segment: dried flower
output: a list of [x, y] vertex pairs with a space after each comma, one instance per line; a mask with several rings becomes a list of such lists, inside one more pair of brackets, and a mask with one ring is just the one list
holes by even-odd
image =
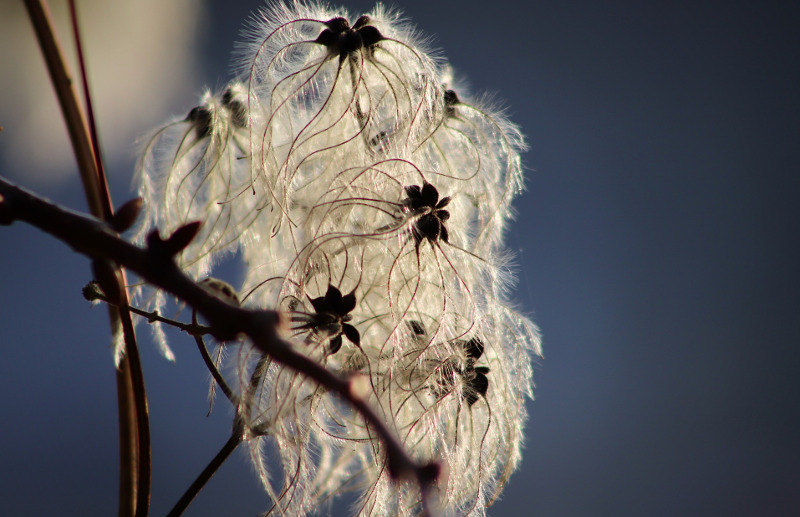
[[304, 323], [293, 328], [293, 330], [311, 330], [311, 335], [317, 338], [324, 338], [329, 344], [329, 353], [334, 354], [342, 347], [342, 334], [351, 342], [356, 345], [360, 345], [360, 335], [358, 330], [348, 322], [353, 318], [349, 313], [356, 307], [356, 297], [354, 292], [344, 296], [336, 287], [329, 285], [326, 295], [309, 300], [315, 311], [313, 314], [303, 314], [293, 317], [292, 321]]
[[[340, 373], [368, 379], [368, 401], [374, 405], [413, 456], [422, 460], [440, 459], [455, 474], [438, 479], [439, 500], [448, 515], [483, 515], [519, 463], [526, 395], [531, 396], [531, 353], [540, 353], [536, 328], [505, 301], [510, 281], [501, 237], [511, 215], [510, 202], [522, 187], [519, 153], [524, 147], [520, 131], [497, 112], [479, 103], [465, 103], [452, 87], [449, 69], [433, 59], [418, 37], [395, 14], [380, 7], [354, 20], [344, 11], [299, 2], [270, 6], [251, 25], [240, 58], [241, 77], [218, 95], [206, 94], [198, 107], [161, 129], [145, 148], [138, 180], [147, 215], [136, 236], [141, 241], [152, 226], [168, 233], [194, 219], [204, 222], [196, 239], [177, 258], [195, 278], [206, 277], [221, 257], [240, 252], [246, 276], [239, 294], [244, 305], [283, 309], [294, 323], [286, 337], [302, 352]], [[413, 515], [420, 512], [419, 487], [391, 480], [379, 441], [347, 403], [243, 343], [236, 358], [242, 414], [253, 461], [278, 514], [301, 515], [312, 511], [319, 502], [345, 491], [357, 491], [359, 515]], [[166, 303], [160, 292], [139, 288], [139, 300], [157, 310]]]

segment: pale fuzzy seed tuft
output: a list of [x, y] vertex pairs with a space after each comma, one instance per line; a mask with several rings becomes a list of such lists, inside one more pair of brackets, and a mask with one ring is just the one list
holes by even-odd
[[[219, 93], [206, 92], [195, 110], [161, 128], [145, 147], [138, 171], [138, 184], [145, 214], [135, 237], [140, 243], [153, 227], [165, 235], [193, 219], [204, 222], [196, 239], [177, 258], [193, 278], [205, 279], [222, 259], [238, 252], [246, 273], [236, 296], [245, 307], [276, 308], [284, 315], [283, 337], [297, 350], [350, 380], [352, 396], [371, 404], [414, 458], [425, 463], [435, 460], [450, 474], [439, 477], [436, 496], [446, 515], [484, 515], [520, 462], [526, 398], [532, 396], [532, 356], [541, 354], [537, 328], [507, 300], [514, 282], [502, 236], [513, 214], [512, 203], [524, 186], [520, 154], [526, 147], [521, 132], [491, 102], [471, 96], [453, 82], [449, 68], [397, 14], [378, 6], [365, 19], [325, 6], [299, 1], [272, 5], [251, 19], [238, 54], [239, 78]], [[386, 468], [382, 443], [347, 402], [243, 343], [229, 358], [225, 371], [235, 371], [241, 411], [254, 468], [271, 501], [273, 514], [304, 515], [343, 492], [357, 493], [357, 515], [417, 515], [421, 512], [419, 486], [393, 481]], [[161, 292], [139, 285], [134, 300], [152, 310], [162, 310], [169, 302]], [[170, 353], [165, 338], [158, 340], [165, 354]]]

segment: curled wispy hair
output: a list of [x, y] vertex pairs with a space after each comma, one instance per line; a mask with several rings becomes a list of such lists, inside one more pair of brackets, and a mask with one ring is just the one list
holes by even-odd
[[274, 202], [283, 208], [283, 214], [291, 223], [290, 206], [305, 196], [294, 189], [314, 179], [323, 184], [330, 182], [339, 170], [331, 164], [351, 163], [354, 151], [361, 157], [383, 154], [390, 150], [413, 149], [443, 109], [439, 102], [441, 89], [436, 77], [436, 66], [412, 31], [398, 22], [398, 15], [378, 7], [372, 13], [353, 19], [347, 12], [335, 11], [312, 4], [294, 3], [289, 5], [276, 5], [255, 17], [248, 32], [250, 40], [242, 49], [241, 68], [250, 92], [249, 108], [260, 117], [260, 124], [251, 128], [251, 143], [254, 173], [267, 177]]
[[[146, 216], [136, 235], [142, 241], [153, 226], [167, 232], [194, 219], [203, 223], [196, 241], [179, 256], [180, 264], [196, 279], [209, 274], [219, 258], [238, 251], [246, 271], [238, 295], [244, 306], [277, 308], [286, 316], [282, 335], [297, 351], [364, 385], [363, 398], [371, 404], [415, 460], [438, 460], [446, 467], [434, 486], [446, 515], [483, 515], [518, 465], [525, 418], [524, 396], [531, 396], [531, 355], [540, 353], [536, 327], [509, 304], [507, 290], [512, 283], [502, 233], [512, 214], [511, 201], [522, 189], [522, 133], [498, 111], [452, 86], [449, 72], [397, 14], [379, 7], [362, 17], [310, 3], [295, 2], [271, 6], [252, 18], [238, 56], [240, 79], [217, 95], [206, 94], [200, 106], [160, 130], [147, 145], [140, 167], [139, 189], [146, 201]], [[358, 515], [415, 515], [423, 512], [420, 487], [392, 479], [382, 443], [353, 407], [298, 372], [273, 361], [245, 342], [228, 359], [236, 377], [233, 400], [255, 468], [272, 503], [270, 514], [303, 516], [342, 492], [355, 492]], [[162, 293], [139, 288], [138, 297], [154, 309], [164, 306]]]
[[[252, 186], [249, 173], [248, 154], [248, 135], [249, 117], [246, 106], [247, 94], [242, 83], [234, 82], [218, 93], [204, 92], [200, 104], [190, 110], [186, 116], [172, 121], [156, 131], [146, 143], [139, 161], [135, 178], [140, 196], [145, 204], [141, 220], [133, 237], [134, 242], [143, 243], [149, 232], [156, 228], [165, 235], [190, 222], [203, 221], [199, 232], [177, 259], [186, 272], [196, 278], [205, 277], [220, 259], [235, 252], [242, 244], [242, 237], [264, 207], [259, 205], [259, 199], [251, 194]], [[160, 310], [166, 302], [165, 296], [143, 285], [136, 285], [133, 300], [149, 309]], [[164, 354], [172, 355], [156, 322], [153, 326]]]

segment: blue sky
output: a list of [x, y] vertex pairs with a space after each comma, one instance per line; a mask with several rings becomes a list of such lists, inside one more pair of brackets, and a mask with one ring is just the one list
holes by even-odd
[[[542, 517], [672, 515], [691, 516], [797, 515], [800, 511], [800, 403], [798, 317], [800, 306], [800, 223], [797, 206], [800, 184], [798, 33], [800, 8], [788, 2], [497, 2], [489, 12], [486, 2], [413, 2], [397, 4], [424, 34], [429, 34], [473, 92], [492, 92], [529, 138], [527, 191], [517, 202], [518, 217], [507, 238], [515, 254], [519, 281], [514, 300], [543, 329], [544, 359], [535, 361], [536, 400], [530, 403], [524, 462], [490, 515]], [[107, 515], [115, 512], [117, 479], [115, 390], [105, 310], [85, 304], [79, 291], [89, 278], [89, 261], [30, 228], [17, 224], [0, 230], [0, 324], [2, 411], [0, 426], [0, 495], [7, 515]], [[177, 363], [163, 361], [144, 333], [141, 346], [152, 415], [154, 468], [152, 514], [163, 515], [228, 437], [230, 413], [222, 404], [207, 418], [206, 375], [190, 341], [176, 347]], [[198, 30], [196, 83], [162, 117], [188, 112], [205, 86], [216, 87], [230, 79], [228, 60], [242, 23], [256, 2], [211, 2]], [[186, 515], [254, 515], [265, 507], [265, 498], [243, 454], [232, 457]], [[130, 198], [131, 159], [125, 154], [109, 159], [116, 204]], [[70, 207], [84, 207], [76, 181], [36, 185], [37, 190]], [[26, 186], [26, 174], [9, 168], [0, 154], [0, 172]], [[371, 3], [348, 2], [352, 14], [371, 9]], [[131, 45], [146, 35], [130, 34]]]

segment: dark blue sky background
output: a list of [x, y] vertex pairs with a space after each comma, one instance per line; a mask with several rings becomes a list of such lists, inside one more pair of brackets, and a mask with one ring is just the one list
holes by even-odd
[[[434, 42], [475, 91], [495, 92], [529, 139], [527, 192], [517, 201], [519, 216], [509, 235], [509, 246], [516, 252], [519, 278], [516, 300], [543, 330], [545, 358], [537, 362], [523, 464], [490, 515], [551, 517], [718, 516], [800, 516], [800, 219], [797, 206], [800, 195], [800, 6], [795, 2], [494, 2], [410, 0], [398, 5]], [[27, 226], [0, 227], [0, 393], [0, 498], [4, 515], [111, 515], [116, 512], [117, 468], [115, 389], [105, 310], [84, 303], [79, 291], [89, 278], [89, 261]], [[190, 340], [173, 338], [177, 364], [164, 362], [143, 332], [141, 346], [152, 415], [154, 465], [152, 515], [163, 515], [228, 437], [231, 412], [223, 404], [207, 419], [206, 374]], [[215, 87], [229, 79], [227, 62], [242, 21], [257, 2], [210, 2], [199, 50], [204, 55], [203, 79], [175, 112], [189, 111], [204, 85]], [[186, 515], [256, 515], [266, 500], [243, 453], [227, 463]], [[130, 197], [129, 162], [116, 161], [112, 188], [117, 205]], [[41, 192], [59, 202], [84, 209], [77, 178], [72, 184]], [[370, 2], [346, 2], [354, 15], [370, 9]]]

